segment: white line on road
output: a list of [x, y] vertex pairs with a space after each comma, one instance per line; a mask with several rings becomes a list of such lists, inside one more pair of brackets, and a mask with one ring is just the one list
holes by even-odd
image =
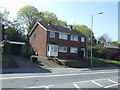
[[46, 85], [44, 86], [40, 86], [28, 87], [26, 88], [47, 88], [55, 86], [53, 85]]
[[[73, 86], [74, 85], [76, 88], [80, 88], [77, 84], [77, 83], [81, 84], [80, 83], [92, 82], [102, 88], [107, 88], [115, 86], [120, 85], [120, 83], [117, 82], [110, 79], [93, 79], [95, 80], [90, 80], [78, 82], [74, 82]], [[95, 81], [100, 81], [101, 80], [107, 80], [112, 82], [117, 84], [115, 84], [103, 87], [102, 85]], [[120, 77], [114, 77], [116, 78], [120, 78]]]
[[93, 74], [97, 74], [110, 73], [114, 73], [119, 71], [113, 71], [111, 72], [101, 72], [89, 73], [82, 73], [70, 74], [63, 74], [53, 75], [41, 76], [27, 76], [15, 77], [4, 77], [0, 78], [1, 79], [12, 79], [21, 78], [19, 79], [26, 78], [34, 78], [43, 77], [41, 78], [46, 77], [56, 77], [69, 76], [82, 75], [90, 74], [88, 75]]
[[110, 79], [107, 79], [110, 81], [114, 83], [119, 83]]
[[118, 84], [108, 85], [110, 86], [106, 86], [103, 88], [109, 88], [115, 86], [120, 85], [120, 83], [116, 83]]
[[92, 80], [90, 81], [92, 82], [100, 87], [104, 87], [102, 85]]
[[79, 86], [75, 83], [72, 84], [79, 90], [81, 90]]

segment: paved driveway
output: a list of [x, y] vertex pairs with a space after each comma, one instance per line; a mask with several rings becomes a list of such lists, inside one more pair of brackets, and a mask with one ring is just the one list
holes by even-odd
[[38, 68], [39, 67], [36, 63], [30, 62], [31, 61], [26, 58], [22, 56], [17, 55], [13, 55], [12, 57], [15, 61], [19, 67], [20, 68]]
[[17, 64], [19, 68], [12, 68], [2, 69], [2, 73], [49, 73], [52, 72], [48, 69], [41, 67], [37, 64], [33, 62], [29, 62], [31, 61], [22, 56], [16, 55], [12, 56], [12, 57], [15, 61]]
[[40, 67], [47, 68], [65, 68], [65, 66], [57, 64], [57, 63], [51, 60], [50, 60], [43, 58], [39, 57], [38, 61], [41, 62], [38, 64], [42, 66]]

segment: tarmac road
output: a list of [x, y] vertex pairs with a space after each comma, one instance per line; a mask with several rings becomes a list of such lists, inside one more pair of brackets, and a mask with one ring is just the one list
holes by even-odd
[[44, 88], [48, 90], [50, 89], [48, 88], [76, 88], [77, 90], [81, 90], [85, 88], [116, 88], [116, 90], [117, 90], [119, 85], [120, 85], [119, 78], [120, 78], [118, 72], [120, 72], [116, 69], [113, 69], [109, 70], [101, 70], [79, 71], [75, 72], [53, 73], [26, 73], [10, 74], [3, 74], [1, 79], [0, 80], [2, 80], [2, 88]]

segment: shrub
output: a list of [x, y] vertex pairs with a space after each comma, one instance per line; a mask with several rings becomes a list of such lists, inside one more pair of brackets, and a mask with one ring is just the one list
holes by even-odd
[[11, 55], [11, 44], [7, 42], [5, 42], [4, 45], [3, 50], [3, 54], [7, 55]]
[[107, 49], [104, 47], [100, 45], [95, 45], [93, 48], [93, 56], [96, 57], [102, 58], [106, 58], [107, 53]]

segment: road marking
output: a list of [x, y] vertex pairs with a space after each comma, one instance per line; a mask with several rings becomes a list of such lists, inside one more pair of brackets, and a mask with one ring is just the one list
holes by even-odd
[[39, 86], [27, 87], [28, 88], [44, 88], [48, 89], [49, 87], [53, 87], [55, 85], [46, 85], [44, 86]]
[[114, 83], [119, 83], [110, 79], [107, 79], [110, 81]]
[[102, 87], [102, 88], [104, 87], [100, 84], [92, 80], [90, 81], [92, 82], [100, 87]]
[[106, 86], [103, 88], [109, 88], [115, 86], [120, 85], [120, 83], [116, 83], [118, 84], [108, 85], [110, 86]]
[[36, 77], [36, 78], [40, 77], [44, 78], [42, 77], [56, 77], [69, 76], [82, 75], [90, 74], [88, 75], [93, 74], [97, 74], [110, 73], [114, 73], [119, 71], [113, 71], [111, 72], [101, 72], [89, 73], [82, 73], [70, 74], [65, 74], [53, 75], [42, 76], [27, 76], [15, 77], [4, 77], [0, 78], [1, 79], [12, 79], [21, 78], [19, 79], [26, 78], [35, 78]]
[[72, 84], [79, 90], [81, 90], [79, 86], [75, 83]]
[[[77, 84], [77, 83], [81, 84], [80, 83], [92, 82], [102, 88], [109, 88], [110, 87], [119, 85], [120, 83], [118, 85], [118, 83], [110, 79], [106, 79], [102, 78], [104, 79], [97, 79], [84, 81], [78, 82], [74, 82], [73, 86], [74, 85], [76, 88], [80, 88]], [[117, 84], [107, 86], [103, 87], [102, 85], [95, 81], [100, 81], [101, 80], [107, 80], [113, 82], [113, 83], [117, 83]], [[120, 77], [114, 77], [116, 78], [120, 78]]]

